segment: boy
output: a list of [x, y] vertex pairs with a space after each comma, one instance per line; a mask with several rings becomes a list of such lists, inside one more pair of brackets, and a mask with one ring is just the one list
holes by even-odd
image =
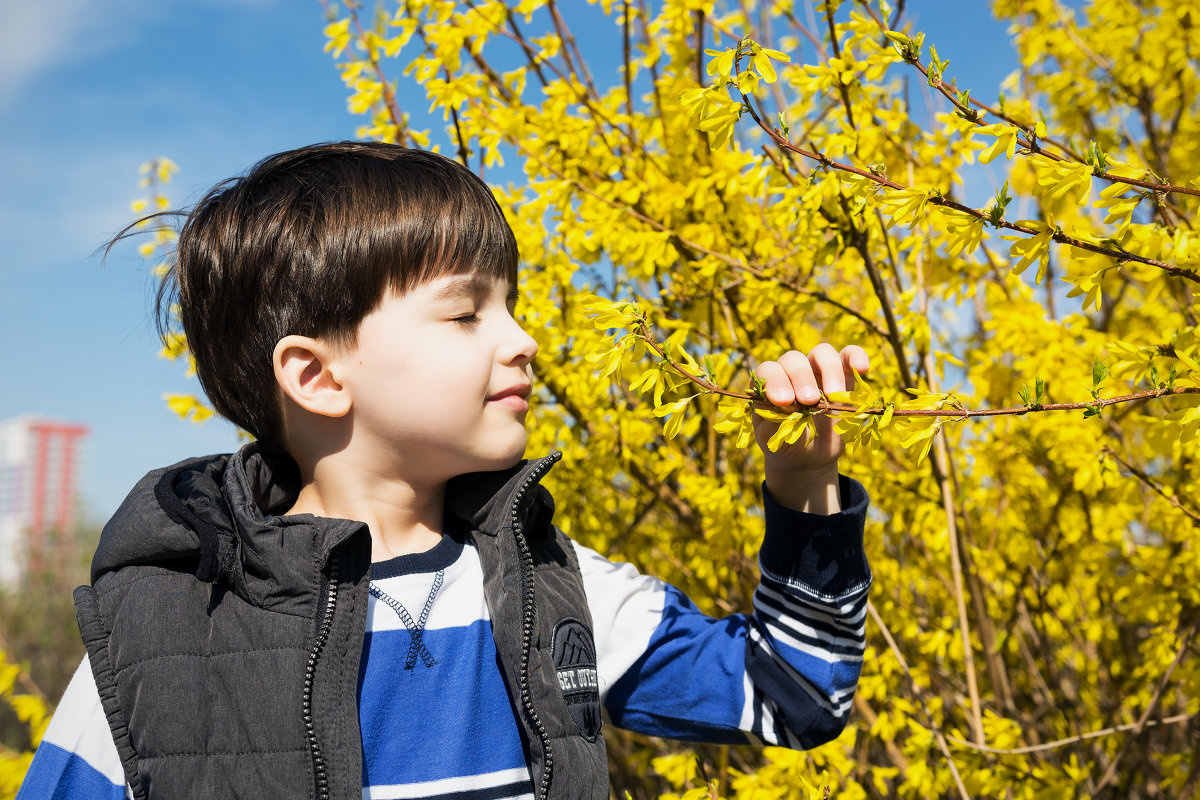
[[[559, 455], [522, 462], [535, 342], [513, 319], [518, 255], [512, 232], [486, 186], [466, 168], [438, 155], [381, 144], [338, 142], [270, 156], [242, 178], [220, 184], [194, 207], [181, 232], [174, 274], [182, 320], [201, 383], [217, 410], [257, 438], [234, 455], [189, 460], [144, 477], [106, 527], [92, 566], [93, 585], [75, 592], [80, 628], [88, 651], [36, 755], [19, 797], [136, 797], [608, 798], [601, 706], [615, 725], [680, 739], [811, 747], [837, 735], [845, 723], [861, 663], [867, 570], [860, 540], [867, 499], [860, 485], [836, 475], [840, 444], [831, 433], [766, 455], [764, 569], [752, 616], [705, 618], [678, 591], [572, 543], [551, 523], [552, 501], [538, 482]], [[841, 389], [867, 368], [865, 351], [821, 345], [808, 358], [794, 352], [759, 367], [770, 401], [783, 406]], [[765, 443], [773, 426], [760, 420], [758, 439]]]

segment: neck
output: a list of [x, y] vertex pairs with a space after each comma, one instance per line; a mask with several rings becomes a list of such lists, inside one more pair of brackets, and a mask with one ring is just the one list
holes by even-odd
[[372, 538], [372, 561], [381, 561], [402, 555], [427, 551], [440, 541], [443, 529], [443, 510], [445, 483], [423, 485], [401, 479], [385, 477], [376, 472], [356, 469], [345, 463], [334, 464], [323, 458], [308, 471], [301, 465], [303, 487], [288, 514], [308, 513], [318, 516], [357, 520], [367, 524]]

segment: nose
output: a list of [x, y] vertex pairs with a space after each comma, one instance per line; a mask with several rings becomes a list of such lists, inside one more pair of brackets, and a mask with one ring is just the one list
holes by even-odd
[[527, 364], [531, 362], [538, 352], [538, 345], [536, 341], [521, 325], [516, 319], [511, 318], [511, 334], [507, 345], [506, 360], [515, 363]]

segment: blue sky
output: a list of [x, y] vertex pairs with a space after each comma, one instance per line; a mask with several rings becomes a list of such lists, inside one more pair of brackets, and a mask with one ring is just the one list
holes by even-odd
[[[264, 155], [318, 141], [353, 138], [358, 122], [346, 112], [345, 91], [322, 44], [323, 14], [317, 0], [51, 0], [0, 0], [0, 377], [0, 421], [23, 414], [87, 424], [91, 429], [81, 473], [83, 507], [90, 518], [101, 521], [113, 512], [130, 486], [147, 470], [193, 455], [227, 451], [238, 445], [233, 426], [217, 418], [201, 425], [182, 421], [165, 408], [162, 393], [193, 390], [180, 365], [160, 359], [151, 314], [153, 280], [132, 247], [121, 248], [103, 265], [94, 251], [132, 218], [128, 203], [139, 195], [137, 166], [156, 156], [167, 156], [181, 166], [169, 192], [176, 203], [194, 200], [215, 182], [241, 172]], [[909, 0], [910, 14], [951, 65], [950, 73], [980, 98], [994, 98], [998, 84], [1016, 65], [1002, 28], [990, 19], [985, 0]], [[425, 103], [402, 84], [401, 104], [417, 110]], [[576, 31], [587, 53], [586, 26]], [[584, 0], [564, 0], [567, 9]]]

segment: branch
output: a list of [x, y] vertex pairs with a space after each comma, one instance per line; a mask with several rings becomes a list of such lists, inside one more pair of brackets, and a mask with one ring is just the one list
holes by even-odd
[[[884, 739], [883, 744], [890, 761], [900, 771], [901, 779], [905, 778], [909, 763], [908, 759], [894, 741]], [[855, 693], [853, 701], [854, 710], [864, 717], [867, 724], [867, 730], [874, 728], [878, 715], [861, 693]], [[948, 740], [954, 740], [953, 737], [947, 737]]]
[[[576, 40], [558, 10], [555, 0], [548, 0], [547, 5], [557, 34], [563, 42], [562, 53], [564, 60], [572, 74], [582, 73], [587, 92], [591, 99], [600, 102], [600, 96], [596, 89], [585, 60], [579, 50]], [[575, 59], [578, 63], [578, 67], [573, 63], [570, 54], [573, 50], [575, 54]], [[593, 104], [589, 102], [589, 106]]]
[[1157, 720], [1147, 720], [1144, 724], [1128, 723], [1045, 743], [1015, 748], [995, 748], [976, 744], [951, 736], [946, 737], [948, 741], [960, 746], [981, 752], [999, 755], [1021, 755], [1047, 751], [1093, 739], [1124, 732], [1137, 730], [1148, 727], [1186, 722], [1194, 718], [1197, 714], [1184, 713]]
[[1200, 513], [1186, 506], [1172, 493], [1167, 492], [1162, 485], [1152, 479], [1148, 474], [1124, 460], [1110, 448], [1105, 448], [1104, 452], [1111, 456], [1123, 467], [1133, 475], [1142, 483], [1165, 499], [1178, 510], [1196, 523], [1200, 523]]
[[647, 317], [639, 311], [632, 333], [640, 339], [671, 369], [700, 388], [703, 392], [750, 402], [759, 408], [787, 412], [801, 411], [814, 414], [836, 412], [880, 416], [887, 414], [896, 417], [943, 417], [957, 419], [998, 416], [1021, 416], [1034, 413], [1091, 409], [1164, 397], [1193, 394], [1200, 394], [1200, 387], [1164, 387], [1088, 402], [1032, 404], [1027, 406], [983, 409], [949, 408], [895, 408], [889, 404], [876, 408], [861, 408], [857, 405], [824, 399], [812, 404], [795, 404], [784, 407], [774, 405], [759, 395], [725, 389], [698, 375], [669, 357], [651, 332]]
[[[835, 161], [822, 153], [797, 146], [765, 123], [750, 96], [738, 89], [744, 106], [759, 127], [782, 148], [818, 162], [825, 167], [858, 175], [884, 187], [896, 190], [909, 190], [913, 188], [853, 165]], [[1072, 237], [1057, 230], [1052, 237], [1055, 242], [1113, 258], [1119, 262], [1133, 261], [1156, 267], [1172, 275], [1200, 283], [1200, 274], [1195, 271], [1132, 253], [1123, 249], [1113, 249]], [[928, 196], [929, 203], [951, 209], [985, 221], [997, 228], [1009, 230], [1027, 235], [1036, 235], [1040, 232], [1032, 228], [1002, 220], [993, 223], [989, 214], [957, 202], [935, 193]]]
[[[463, 166], [469, 169], [469, 149], [466, 143], [463, 133], [457, 108], [453, 107], [449, 109], [451, 113], [457, 146], [458, 157]], [[443, 66], [443, 70], [448, 83], [453, 78], [448, 68]], [[482, 179], [483, 166], [481, 158], [480, 171], [480, 178]]]
[[[1197, 617], [1183, 637], [1178, 651], [1173, 661], [1167, 669], [1155, 691], [1153, 696], [1132, 730], [1135, 737], [1148, 725], [1150, 717], [1157, 708], [1173, 673], [1182, 660], [1200, 623], [1200, 617]], [[1128, 750], [1133, 737], [1127, 739], [1109, 764], [1103, 776], [1094, 791], [1098, 794], [1115, 780], [1117, 768], [1121, 760]]]
[[[825, 9], [827, 22], [831, 44], [835, 58], [841, 58], [833, 16], [832, 4], [826, 4]], [[853, 129], [857, 127], [853, 113], [847, 85], [838, 80], [838, 86], [842, 102], [846, 111], [848, 122]]]
[[397, 133], [397, 143], [405, 147], [409, 146], [408, 139], [403, 120], [403, 115], [399, 108], [393, 91], [373, 50], [366, 45], [366, 33], [358, 17], [359, 3], [349, 0], [344, 4], [350, 15], [351, 20], [365, 51], [367, 60], [381, 85], [385, 105]]
[[854, 225], [853, 217], [840, 190], [838, 200], [848, 227], [851, 244], [858, 252], [861, 257], [874, 293], [883, 311], [887, 328], [887, 339], [893, 350], [900, 373], [905, 385], [914, 385], [904, 348], [903, 339], [900, 333], [887, 290], [870, 250], [867, 231], [865, 227], [861, 229]]
[[[941, 77], [930, 80], [928, 68], [914, 55], [901, 55], [905, 62], [913, 66], [927, 79], [928, 83], [950, 101], [963, 117], [979, 126], [983, 124], [979, 114], [976, 110], [960, 102], [956, 84], [951, 84], [948, 90]], [[1021, 122], [1000, 110], [971, 97], [970, 104], [1021, 129], [1025, 139], [1018, 138], [1018, 144], [1034, 153], [1039, 153], [1057, 161], [1067, 161], [1063, 157], [1042, 150], [1030, 125]], [[1147, 181], [1120, 176], [1109, 172], [1094, 170], [1093, 176], [1112, 182], [1123, 183], [1159, 192], [1200, 196], [1200, 190], [1164, 182]], [[1051, 144], [1069, 155], [1077, 163], [1086, 163], [1085, 159], [1074, 152], [1068, 146], [1053, 139], [1042, 137], [1041, 141]], [[1148, 133], [1153, 128], [1147, 126]]]
[[[995, 647], [994, 627], [986, 608], [983, 583], [970, 563], [969, 548], [963, 544], [969, 536], [969, 515], [962, 513], [962, 523], [960, 528], [957, 498], [960, 492], [953, 462], [950, 458], [946, 431], [938, 430], [934, 436], [933, 456], [930, 466], [940, 488], [948, 535], [956, 609], [959, 617], [959, 633], [962, 642], [968, 692], [970, 717], [977, 742], [982, 745], [987, 740], [983, 724], [983, 708], [979, 692], [977, 671], [965, 596], [968, 592], [976, 613], [976, 625], [988, 669], [999, 695], [1011, 703], [1011, 695], [999, 652]], [[914, 285], [917, 290], [918, 310], [924, 317], [929, 315], [927, 278], [922, 257], [917, 257]], [[939, 392], [938, 378], [933, 351], [927, 347], [920, 356], [926, 381], [931, 391]]]
[[890, 649], [897, 659], [910, 684], [930, 727], [930, 731], [946, 759], [960, 795], [964, 800], [970, 800], [970, 796], [963, 782], [948, 746], [945, 736], [935, 724], [932, 714], [924, 700], [924, 692], [909, 669], [907, 662], [892, 635], [872, 602], [868, 599], [867, 604], [868, 612], [884, 637]]

